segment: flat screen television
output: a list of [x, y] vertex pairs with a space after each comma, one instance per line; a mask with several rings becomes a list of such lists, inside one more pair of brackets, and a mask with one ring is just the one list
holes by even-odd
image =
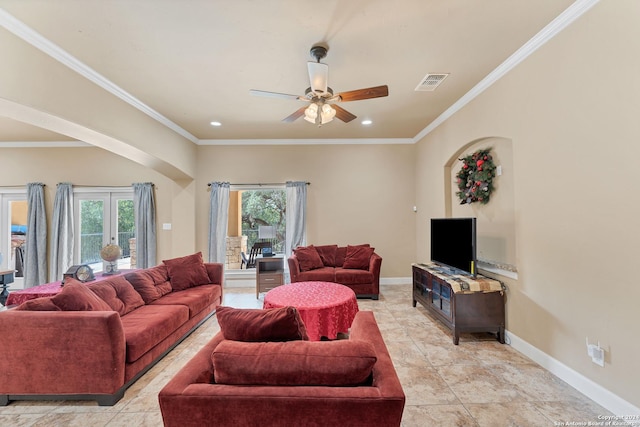
[[475, 277], [476, 273], [476, 218], [431, 218], [431, 261], [454, 269], [461, 270]]

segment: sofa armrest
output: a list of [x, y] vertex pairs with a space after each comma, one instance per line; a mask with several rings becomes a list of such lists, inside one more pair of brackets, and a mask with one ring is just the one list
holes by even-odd
[[10, 395], [37, 394], [112, 394], [124, 385], [125, 373], [125, 337], [119, 314], [113, 311], [26, 311], [8, 310], [0, 314], [0, 329], [3, 335], [0, 347], [0, 394]]
[[369, 267], [369, 271], [373, 274], [374, 280], [375, 289], [379, 289], [379, 282], [380, 274], [382, 259], [379, 255], [374, 252], [370, 258]]
[[298, 282], [297, 277], [300, 273], [300, 268], [298, 260], [296, 256], [294, 255], [293, 255], [287, 259], [290, 273], [291, 283], [293, 283]]
[[204, 263], [206, 269], [210, 280], [210, 284], [218, 284], [223, 285], [224, 269], [224, 265], [221, 263]]

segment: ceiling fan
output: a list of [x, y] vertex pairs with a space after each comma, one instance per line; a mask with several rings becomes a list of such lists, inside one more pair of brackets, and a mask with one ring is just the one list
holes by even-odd
[[335, 117], [347, 123], [357, 117], [335, 103], [361, 100], [388, 96], [388, 87], [385, 85], [361, 89], [334, 94], [332, 89], [328, 85], [328, 65], [319, 61], [327, 55], [328, 47], [322, 44], [316, 44], [310, 50], [311, 55], [317, 62], [309, 61], [308, 66], [310, 85], [306, 90], [304, 95], [294, 95], [251, 89], [251, 95], [304, 101], [309, 104], [300, 108], [281, 121], [289, 123], [303, 116], [305, 120], [320, 126], [331, 121]]

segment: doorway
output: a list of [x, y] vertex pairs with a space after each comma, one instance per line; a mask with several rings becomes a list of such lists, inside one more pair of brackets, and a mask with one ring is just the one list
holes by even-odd
[[0, 264], [0, 270], [15, 270], [14, 277], [14, 282], [8, 287], [11, 289], [24, 289], [24, 264], [26, 245], [26, 239], [28, 231], [27, 222], [27, 211], [28, 205], [25, 189], [10, 190], [4, 189], [0, 194], [0, 258], [2, 258]]

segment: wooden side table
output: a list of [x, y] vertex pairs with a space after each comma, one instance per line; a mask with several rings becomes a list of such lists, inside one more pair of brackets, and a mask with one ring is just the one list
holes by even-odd
[[275, 257], [264, 257], [256, 258], [256, 298], [258, 298], [261, 292], [266, 292], [276, 287], [284, 284], [284, 257], [273, 256]]

